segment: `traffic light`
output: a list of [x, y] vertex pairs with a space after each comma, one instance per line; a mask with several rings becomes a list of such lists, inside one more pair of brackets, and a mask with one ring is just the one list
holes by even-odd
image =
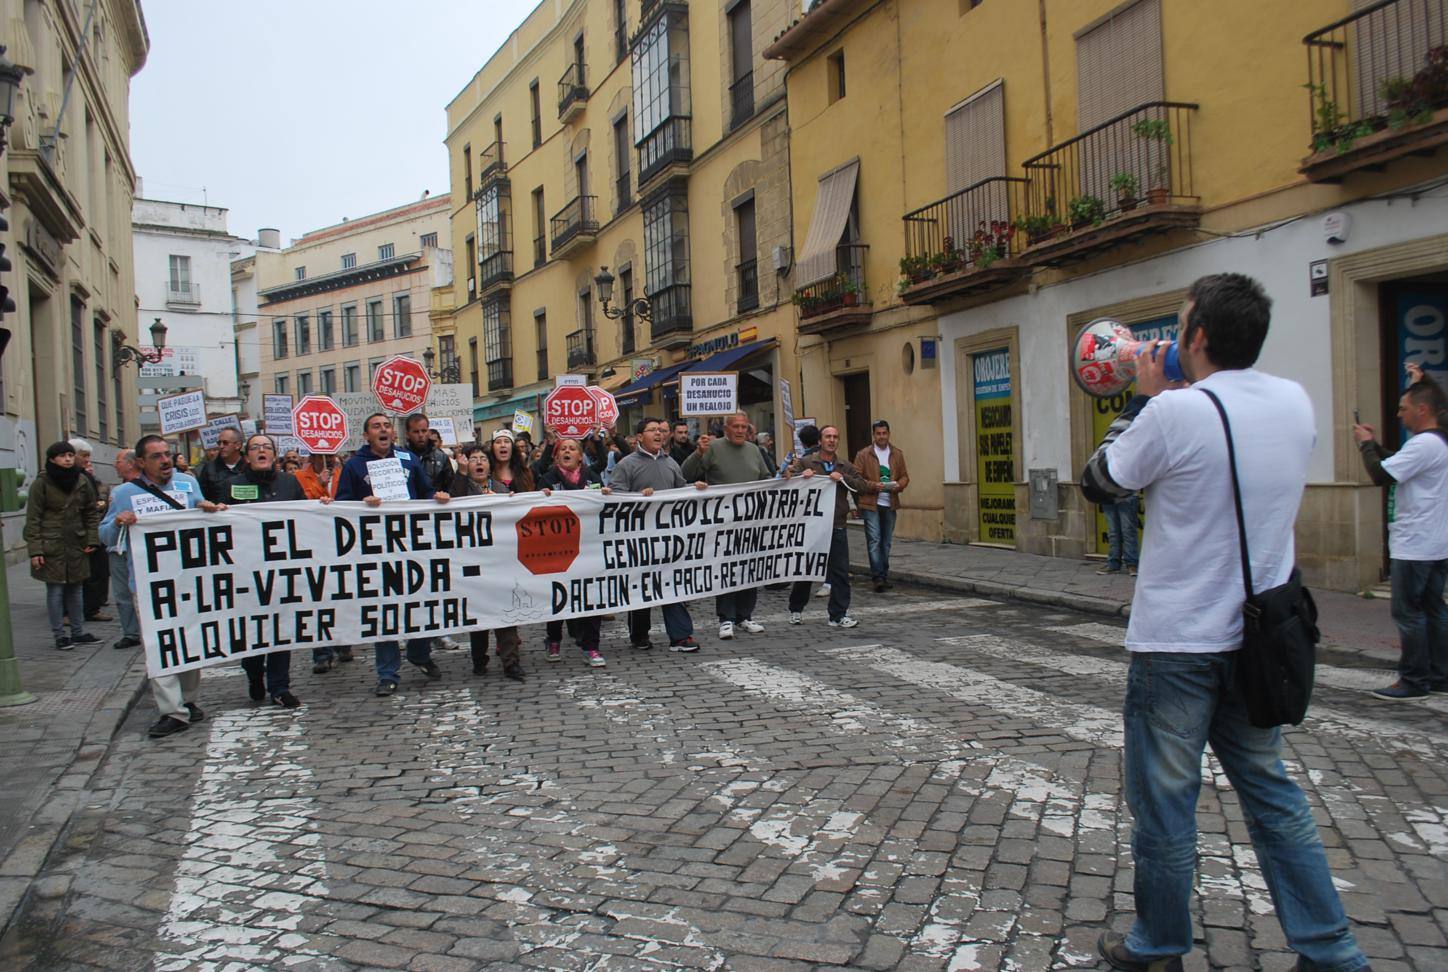
[[[12, 264], [6, 253], [6, 243], [0, 237], [0, 355], [2, 355], [11, 337], [11, 330], [3, 324], [5, 314], [16, 311], [16, 305], [10, 295], [8, 284], [8, 273], [13, 269]], [[0, 210], [0, 235], [9, 230], [9, 223], [2, 210]]]

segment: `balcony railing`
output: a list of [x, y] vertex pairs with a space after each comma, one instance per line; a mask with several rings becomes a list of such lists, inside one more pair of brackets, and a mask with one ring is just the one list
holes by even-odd
[[730, 129], [736, 128], [748, 121], [753, 116], [755, 109], [753, 76], [752, 71], [746, 73], [732, 84], [729, 89], [731, 110]]
[[166, 300], [167, 304], [197, 304], [201, 302], [199, 284], [188, 281], [180, 281], [167, 278], [165, 284]]
[[586, 65], [575, 62], [570, 65], [558, 82], [559, 118], [565, 121], [571, 116], [573, 110], [579, 109], [590, 94], [585, 84]]
[[651, 311], [651, 335], [653, 343], [664, 347], [677, 346], [680, 342], [687, 344], [692, 330], [691, 294], [689, 284], [675, 284], [648, 295]]
[[512, 252], [510, 239], [504, 233], [500, 249], [483, 257], [479, 262], [478, 275], [479, 295], [486, 293], [492, 287], [511, 282], [513, 278]]
[[[1443, 80], [1448, 73], [1448, 0], [1381, 0], [1306, 36], [1313, 156], [1302, 170], [1313, 179], [1336, 178], [1350, 170], [1384, 162], [1407, 153], [1429, 149], [1448, 140], [1448, 84]], [[1361, 159], [1338, 162], [1335, 157], [1356, 154]]]
[[487, 379], [489, 391], [499, 391], [513, 387], [513, 379], [512, 360], [510, 358], [496, 361], [487, 362]]
[[736, 271], [738, 291], [737, 312], [741, 313], [755, 309], [759, 307], [758, 264], [757, 259], [751, 259], [736, 266]]
[[1018, 254], [1024, 245], [1024, 237], [1013, 229], [1013, 223], [1022, 212], [1027, 179], [994, 176], [903, 216], [907, 255], [901, 270], [911, 277], [927, 272], [934, 274], [984, 268]]
[[597, 196], [578, 196], [573, 199], [550, 220], [552, 244], [555, 256], [560, 255], [558, 251], [580, 237], [591, 237], [597, 234], [599, 224], [596, 217]]
[[547, 247], [546, 238], [541, 235], [534, 238], [533, 243], [533, 255], [535, 268], [543, 266], [546, 262], [547, 258]]
[[869, 297], [865, 276], [865, 262], [869, 248], [867, 244], [853, 243], [836, 247], [836, 273], [829, 278], [796, 290], [794, 301], [799, 308], [802, 320], [828, 313], [846, 307], [868, 305]]
[[625, 171], [616, 179], [617, 211], [620, 212], [632, 205], [633, 201], [631, 178], [631, 173]]
[[1151, 102], [1117, 116], [1043, 152], [1022, 164], [1028, 181], [1023, 225], [1031, 243], [1061, 231], [1102, 224], [1109, 215], [1129, 212], [1144, 200], [1149, 205], [1194, 205], [1198, 202], [1193, 183], [1190, 118], [1198, 105], [1173, 102]]
[[567, 365], [570, 370], [581, 367], [592, 366], [596, 364], [594, 333], [591, 328], [584, 328], [572, 332], [567, 335]]
[[491, 181], [505, 177], [507, 169], [504, 153], [505, 142], [497, 141], [482, 148], [479, 158], [478, 190], [482, 190], [487, 187]]
[[640, 189], [657, 176], [675, 164], [686, 164], [692, 160], [691, 133], [691, 116], [673, 116], [664, 122], [646, 137], [638, 147], [640, 168], [639, 177]]

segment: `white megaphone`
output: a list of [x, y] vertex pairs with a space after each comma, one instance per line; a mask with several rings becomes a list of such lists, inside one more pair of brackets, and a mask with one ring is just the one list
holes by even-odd
[[[1072, 357], [1072, 376], [1083, 391], [1094, 397], [1107, 398], [1122, 392], [1134, 381], [1140, 357], [1153, 351], [1156, 343], [1137, 340], [1125, 325], [1109, 318], [1100, 318], [1089, 323], [1078, 336]], [[1165, 377], [1173, 381], [1184, 381], [1177, 343], [1173, 341], [1160, 351], [1164, 356]]]

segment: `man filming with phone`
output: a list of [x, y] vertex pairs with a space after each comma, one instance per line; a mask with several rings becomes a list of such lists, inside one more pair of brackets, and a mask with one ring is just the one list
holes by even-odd
[[1165, 378], [1166, 342], [1160, 341], [1138, 360], [1137, 394], [1111, 426], [1080, 476], [1084, 494], [1093, 503], [1115, 502], [1143, 489], [1153, 515], [1147, 526], [1126, 640], [1131, 659], [1124, 708], [1124, 793], [1135, 820], [1132, 838], [1136, 918], [1129, 934], [1103, 933], [1098, 948], [1111, 967], [1130, 972], [1178, 972], [1194, 941], [1190, 905], [1197, 846], [1196, 813], [1204, 748], [1210, 743], [1238, 796], [1288, 944], [1299, 955], [1298, 969], [1352, 972], [1369, 967], [1348, 926], [1308, 803], [1281, 763], [1281, 729], [1252, 726], [1235, 673], [1243, 637], [1244, 576], [1226, 426], [1212, 395], [1230, 418], [1254, 594], [1286, 583], [1294, 567], [1294, 527], [1315, 436], [1311, 402], [1300, 384], [1253, 369], [1269, 330], [1271, 302], [1258, 281], [1228, 272], [1193, 282], [1180, 315], [1179, 358], [1186, 383]]

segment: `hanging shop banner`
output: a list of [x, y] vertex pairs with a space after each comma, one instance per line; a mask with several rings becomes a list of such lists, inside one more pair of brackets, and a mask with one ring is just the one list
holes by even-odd
[[[1396, 373], [1385, 382], [1390, 391], [1389, 402], [1394, 405], [1406, 389], [1408, 382], [1405, 366], [1410, 363], [1418, 363], [1426, 375], [1436, 380], [1440, 387], [1448, 387], [1448, 286], [1415, 283], [1407, 284], [1390, 291], [1393, 295], [1393, 314], [1397, 323], [1397, 341], [1398, 349]], [[1399, 424], [1399, 441], [1407, 441], [1407, 430]]]
[[649, 497], [608, 495], [586, 490], [512, 496], [479, 496], [447, 502], [403, 501], [371, 507], [359, 502], [321, 504], [306, 501], [236, 506], [221, 512], [183, 511], [150, 515], [129, 528], [137, 608], [151, 677], [231, 662], [269, 651], [427, 637], [638, 609], [787, 581], [824, 580], [833, 525], [835, 483], [824, 477], [661, 491]]
[[1014, 476], [1015, 446], [1010, 354], [1007, 348], [971, 355], [974, 383], [979, 511], [979, 540], [984, 543], [1015, 546], [1016, 521]]
[[686, 371], [679, 374], [679, 415], [684, 416], [713, 416], [730, 414], [738, 410], [738, 372], [702, 372]]
[[[1110, 425], [1120, 414], [1136, 391], [1134, 383], [1117, 395], [1106, 398], [1087, 397], [1088, 407], [1092, 408], [1092, 450], [1101, 441]], [[1136, 340], [1177, 340], [1180, 325], [1175, 313], [1128, 326]], [[1096, 506], [1093, 515], [1095, 531], [1095, 552], [1103, 554], [1109, 553], [1109, 527], [1105, 514], [1100, 506]], [[1145, 510], [1139, 507], [1139, 523], [1145, 524]]]
[[203, 391], [193, 391], [161, 399], [157, 403], [161, 434], [166, 435], [198, 429], [204, 427], [207, 421]]

